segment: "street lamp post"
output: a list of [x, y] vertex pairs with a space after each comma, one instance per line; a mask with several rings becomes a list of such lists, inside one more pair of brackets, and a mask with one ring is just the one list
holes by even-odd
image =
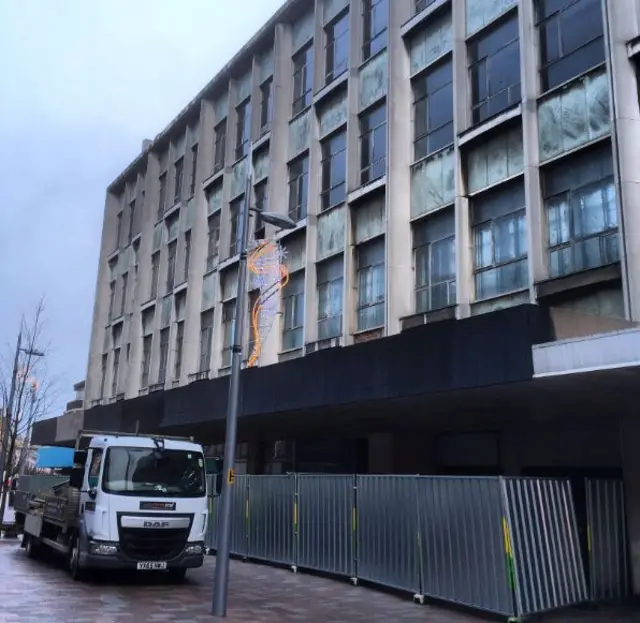
[[253, 171], [251, 159], [251, 148], [249, 150], [245, 195], [241, 213], [238, 220], [241, 227], [240, 251], [237, 286], [237, 297], [235, 306], [231, 370], [229, 385], [228, 406], [227, 414], [220, 516], [213, 594], [212, 613], [214, 617], [226, 617], [229, 573], [232, 502], [232, 488], [235, 478], [234, 473], [237, 438], [237, 419], [239, 414], [241, 393], [240, 380], [244, 339], [244, 319], [247, 302], [247, 268], [249, 233], [249, 216], [251, 211], [259, 213], [263, 221], [281, 229], [293, 229], [297, 224], [287, 216], [271, 212], [263, 212], [250, 206]]

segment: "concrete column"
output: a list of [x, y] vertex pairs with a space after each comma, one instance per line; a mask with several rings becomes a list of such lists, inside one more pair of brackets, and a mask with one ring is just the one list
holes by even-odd
[[609, 65], [613, 126], [614, 169], [616, 173], [619, 225], [621, 234], [620, 247], [622, 259], [623, 288], [627, 318], [636, 321], [640, 320], [640, 241], [640, 112], [638, 98], [636, 64], [628, 59], [627, 42], [638, 36], [639, 29], [638, 6], [634, 0], [603, 0], [603, 7], [607, 48], [609, 53]]
[[409, 1], [389, 1], [390, 8], [388, 37], [387, 144], [386, 219], [386, 256], [387, 268], [386, 291], [387, 310], [386, 325], [388, 335], [400, 333], [400, 319], [411, 314], [413, 310], [413, 260], [411, 222], [411, 200], [412, 124], [406, 121], [412, 118], [412, 94], [409, 57], [404, 41], [397, 35], [402, 25], [410, 18], [411, 8]]
[[640, 417], [636, 414], [626, 416], [621, 425], [621, 451], [625, 492], [628, 540], [628, 546], [631, 561], [633, 595], [640, 595], [640, 454], [638, 450], [640, 443]]

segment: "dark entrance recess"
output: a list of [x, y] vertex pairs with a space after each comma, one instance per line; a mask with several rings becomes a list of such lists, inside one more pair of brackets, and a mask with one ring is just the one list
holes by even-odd
[[576, 515], [576, 520], [581, 549], [584, 570], [588, 587], [590, 582], [589, 557], [589, 546], [587, 504], [585, 479], [622, 479], [623, 473], [621, 468], [602, 467], [588, 468], [542, 467], [530, 467], [522, 469], [522, 475], [526, 477], [541, 478], [560, 478], [569, 479], [571, 486]]

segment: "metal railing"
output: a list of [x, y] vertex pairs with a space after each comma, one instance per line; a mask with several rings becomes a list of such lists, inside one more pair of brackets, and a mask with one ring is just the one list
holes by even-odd
[[[587, 480], [587, 511], [590, 540], [588, 561], [583, 559], [570, 480], [489, 477], [365, 476], [292, 474], [284, 476], [237, 476], [234, 488], [232, 552], [236, 556], [346, 577], [356, 584], [359, 579], [410, 593], [421, 603], [427, 597], [500, 615], [525, 616], [594, 600], [627, 596], [629, 581], [621, 481]], [[211, 517], [206, 545], [216, 550], [218, 500], [211, 497]]]

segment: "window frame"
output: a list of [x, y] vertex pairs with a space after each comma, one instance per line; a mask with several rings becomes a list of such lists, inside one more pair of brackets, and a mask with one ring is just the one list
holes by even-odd
[[[361, 57], [363, 63], [380, 53], [388, 47], [388, 34], [389, 0], [362, 0], [362, 32], [363, 42], [361, 48]], [[384, 27], [380, 30], [376, 31], [375, 23], [376, 9], [384, 12], [386, 18]], [[382, 44], [373, 43], [382, 38]]]
[[189, 183], [189, 197], [194, 196], [196, 188], [197, 165], [198, 163], [198, 153], [199, 147], [197, 142], [191, 148], [191, 173]]
[[174, 347], [173, 376], [173, 380], [179, 380], [182, 373], [182, 360], [184, 340], [184, 332], [185, 320], [176, 321], [176, 331], [174, 341]]
[[[281, 352], [286, 352], [303, 348], [304, 338], [305, 306], [305, 270], [302, 269], [289, 274], [288, 284], [281, 290], [282, 300], [282, 324], [281, 337], [282, 341]], [[301, 324], [290, 324], [290, 322], [295, 323], [295, 318], [299, 312], [301, 316]], [[294, 345], [287, 344], [289, 336], [292, 336], [292, 342]], [[302, 291], [293, 290], [294, 285]], [[299, 307], [301, 304], [301, 311]]]
[[[325, 41], [324, 56], [324, 81], [325, 85], [329, 85], [349, 70], [350, 59], [349, 48], [350, 39], [349, 6], [347, 6], [330, 21], [324, 27], [324, 37]], [[348, 40], [346, 48], [347, 52], [346, 57], [341, 59], [336, 64], [336, 50], [337, 44], [341, 43], [344, 39]], [[346, 27], [345, 31], [340, 33], [336, 36], [335, 29], [340, 25], [346, 23]]]
[[235, 107], [236, 115], [236, 127], [235, 148], [234, 153], [236, 162], [240, 160], [248, 155], [251, 141], [251, 117], [252, 113], [251, 98], [247, 97]]
[[210, 272], [218, 262], [220, 250], [220, 246], [221, 212], [218, 210], [207, 217], [207, 251], [205, 272]]
[[153, 334], [143, 335], [141, 370], [141, 380], [140, 384], [142, 389], [149, 387], [149, 381], [151, 360], [153, 344]]
[[119, 380], [120, 366], [120, 352], [122, 348], [118, 347], [113, 350], [112, 372], [111, 387], [111, 396], [114, 397], [117, 395], [118, 391]]
[[[317, 319], [318, 337], [318, 341], [322, 341], [341, 337], [343, 333], [344, 295], [344, 254], [321, 261], [316, 264], [316, 281], [318, 314]], [[339, 292], [340, 299], [339, 312], [327, 313], [322, 309], [322, 304], [323, 298], [330, 302], [335, 301], [335, 291]], [[329, 320], [337, 318], [339, 328], [338, 332], [334, 335], [323, 334], [322, 328], [325, 324], [330, 326]], [[331, 276], [332, 269], [339, 264], [341, 269], [339, 276]]]
[[227, 119], [225, 118], [214, 126], [214, 152], [213, 175], [224, 169], [226, 158], [226, 141]]
[[414, 0], [414, 14], [418, 14], [436, 2], [436, 0]]
[[187, 282], [189, 278], [190, 269], [191, 253], [191, 230], [189, 230], [184, 233], [184, 250], [183, 273], [183, 282]]
[[221, 368], [229, 368], [232, 364], [232, 359], [236, 314], [237, 298], [232, 298], [223, 302], [222, 311], [222, 339], [221, 362]]
[[229, 239], [228, 256], [229, 258], [233, 257], [239, 253], [241, 245], [242, 225], [239, 223], [244, 206], [245, 197], [242, 196], [230, 202], [230, 225], [229, 230], [230, 234]]
[[[200, 313], [199, 347], [198, 372], [203, 373], [209, 372], [211, 368], [211, 360], [213, 341], [214, 318], [214, 314], [212, 309]], [[206, 319], [207, 324], [204, 323]]]
[[259, 88], [260, 92], [260, 135], [262, 136], [270, 130], [273, 116], [273, 98], [274, 94], [273, 89], [273, 76], [270, 76], [262, 82]]
[[177, 204], [181, 201], [182, 197], [183, 186], [184, 178], [184, 169], [185, 161], [184, 156], [181, 156], [175, 160], [174, 165], [174, 190], [173, 205]]
[[150, 294], [149, 301], [158, 297], [159, 278], [160, 266], [160, 252], [159, 250], [152, 253], [151, 258], [151, 269], [150, 290]]
[[[347, 145], [348, 139], [346, 129], [341, 129], [325, 137], [320, 141], [321, 153], [321, 200], [320, 211], [323, 212], [342, 204], [346, 201], [347, 195]], [[332, 176], [332, 166], [334, 158], [344, 153], [344, 170], [341, 181], [337, 183], [333, 183]], [[344, 146], [340, 149], [336, 151], [328, 151], [337, 139], [344, 141]], [[342, 186], [342, 198], [337, 201], [332, 201], [331, 194]], [[325, 175], [328, 170], [329, 175], [328, 183]]]
[[158, 379], [158, 384], [164, 385], [167, 379], [167, 369], [169, 361], [170, 335], [170, 327], [165, 327], [160, 331], [159, 346], [159, 356]]
[[[288, 214], [295, 222], [299, 222], [305, 219], [307, 215], [309, 191], [309, 154], [307, 152], [296, 157], [288, 163], [288, 183], [289, 195]], [[296, 171], [296, 175], [292, 179], [292, 169], [300, 164], [300, 173]], [[296, 198], [296, 203], [292, 208], [292, 198]], [[306, 180], [306, 183], [301, 185], [301, 180]], [[303, 198], [300, 197], [304, 194]]]
[[165, 290], [167, 294], [173, 291], [176, 284], [176, 273], [177, 251], [177, 240], [173, 239], [167, 246], [167, 269], [165, 286], [166, 286]]
[[164, 213], [166, 208], [167, 192], [167, 172], [165, 171], [159, 175], [159, 187], [158, 210], [158, 217], [161, 218]]
[[[542, 93], [547, 92], [579, 76], [584, 74], [606, 62], [606, 55], [604, 37], [605, 28], [601, 0], [575, 0], [571, 3], [551, 11], [548, 15], [542, 16], [541, 5], [543, 4], [540, 0], [536, 0], [534, 4], [535, 27], [537, 31], [539, 52], [538, 57], [538, 72]], [[568, 53], [563, 53], [563, 26], [563, 14], [583, 2], [591, 3], [599, 15], [602, 28], [599, 35], [585, 41]], [[594, 47], [598, 40], [602, 45], [602, 57], [597, 63], [580, 67], [578, 71], [567, 77], [551, 82], [548, 74], [549, 70], [583, 51], [590, 46]], [[557, 35], [558, 57], [554, 60], [545, 62], [546, 38], [546, 27], [552, 23], [556, 24]]]
[[[379, 102], [362, 112], [359, 116], [359, 126], [360, 134], [359, 138], [360, 156], [360, 185], [363, 186], [382, 178], [386, 175], [388, 146], [387, 134], [388, 114], [387, 104], [386, 99]], [[372, 127], [363, 128], [365, 119], [370, 118], [384, 108], [384, 118], [376, 125]], [[382, 139], [384, 146], [384, 156], [377, 160], [373, 160], [376, 146], [376, 136], [379, 136], [380, 131], [382, 134]], [[365, 152], [365, 137], [370, 137], [370, 142]], [[383, 171], [377, 175], [376, 170], [381, 167]], [[365, 154], [368, 161], [365, 165]]]
[[[314, 49], [313, 40], [298, 50], [292, 57], [293, 73], [292, 86], [293, 84], [292, 105], [292, 116], [296, 116], [304, 111], [311, 106], [313, 99], [314, 67]], [[304, 60], [303, 64], [299, 64], [300, 59]], [[296, 81], [297, 76], [301, 77], [300, 81]], [[299, 85], [299, 89], [295, 88]]]
[[260, 212], [268, 210], [269, 198], [269, 189], [268, 178], [257, 182], [254, 186], [254, 206], [256, 211], [253, 214], [253, 234], [254, 240], [264, 239], [266, 236], [265, 224], [260, 215]]
[[[521, 51], [518, 26], [519, 15], [517, 8], [512, 8], [497, 20], [487, 27], [481, 30], [470, 39], [467, 44], [468, 74], [472, 126], [479, 125], [519, 104], [522, 100], [522, 78], [520, 65]], [[493, 94], [489, 93], [492, 58], [493, 60], [512, 46], [517, 47], [518, 65], [517, 63], [518, 81]], [[475, 58], [478, 54], [473, 51], [501, 30], [508, 28], [515, 29], [515, 34], [496, 50], [479, 58]], [[476, 101], [475, 85], [477, 81], [474, 73], [482, 66], [485, 75], [484, 86], [486, 93], [486, 99]], [[508, 101], [505, 106], [492, 109], [490, 103], [506, 91]], [[487, 107], [484, 115], [480, 112], [483, 107]]]
[[[356, 333], [371, 331], [384, 328], [386, 320], [386, 257], [385, 240], [384, 236], [379, 236], [356, 246], [356, 257], [355, 259], [357, 296], [356, 299]], [[375, 280], [377, 272], [381, 272], [383, 281], [382, 297], [374, 301], [364, 300], [362, 290], [362, 275], [365, 273], [370, 273], [372, 282]], [[364, 326], [360, 321], [364, 318], [360, 314], [365, 310], [372, 309], [378, 307], [382, 307], [382, 313], [383, 319], [381, 323], [376, 324], [369, 326]], [[373, 248], [376, 244], [382, 247], [381, 259], [375, 263], [361, 264], [361, 255], [364, 250]]]

